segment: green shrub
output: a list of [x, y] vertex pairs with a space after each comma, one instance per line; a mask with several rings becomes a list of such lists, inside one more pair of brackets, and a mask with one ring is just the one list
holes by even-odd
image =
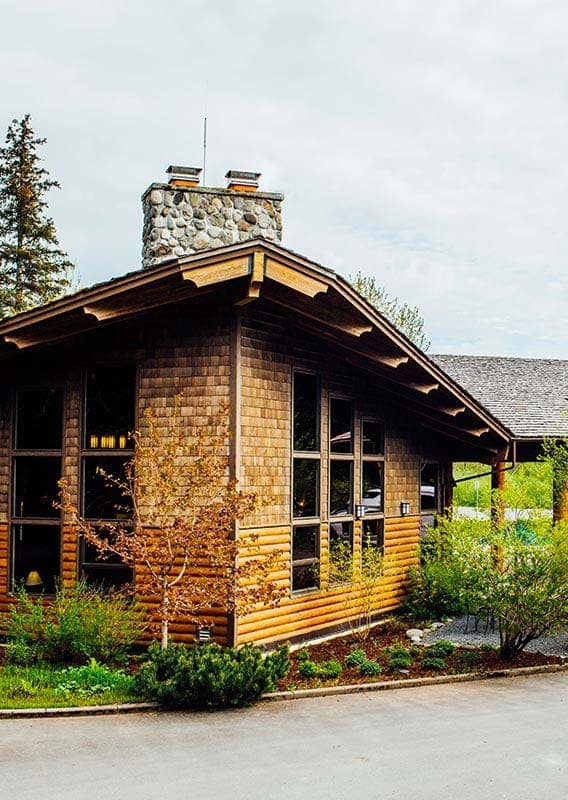
[[240, 648], [223, 648], [214, 642], [185, 648], [181, 645], [169, 645], [164, 651], [155, 643], [149, 648], [147, 660], [142, 665], [136, 679], [136, 689], [145, 696], [158, 702], [168, 708], [187, 708], [210, 709], [251, 705], [264, 692], [273, 690], [277, 681], [288, 673], [290, 664], [288, 646], [281, 646], [273, 653], [265, 656], [260, 648], [247, 644]]
[[59, 585], [55, 599], [45, 606], [40, 598], [30, 597], [23, 589], [19, 592], [16, 606], [12, 609], [7, 632], [7, 658], [9, 662], [27, 665], [44, 661], [56, 663], [80, 663], [92, 658], [103, 663], [119, 663], [125, 660], [132, 643], [141, 636], [145, 628], [140, 612], [126, 599], [106, 597], [82, 581], [69, 588]]
[[361, 649], [353, 649], [345, 659], [345, 665], [349, 667], [357, 667], [361, 675], [366, 676], [372, 676], [380, 674], [383, 671], [381, 665], [376, 661], [368, 659], [366, 653]]
[[303, 678], [309, 679], [319, 677], [319, 666], [315, 662], [310, 659], [307, 659], [300, 662], [298, 668], [299, 673]]
[[298, 651], [297, 655], [298, 661], [306, 661], [310, 660], [310, 655], [309, 650], [308, 648], [304, 646]]
[[359, 667], [367, 661], [367, 657], [365, 651], [358, 648], [351, 651], [347, 657], [345, 658], [344, 662], [347, 667]]
[[412, 665], [412, 658], [409, 653], [409, 656], [395, 655], [391, 656], [389, 660], [388, 666], [390, 671], [408, 670]]
[[[438, 527], [429, 533], [422, 550], [421, 584], [431, 604], [440, 606], [440, 598], [477, 616], [493, 616], [498, 620], [500, 639], [500, 659], [507, 660], [513, 658], [535, 638], [565, 629], [568, 625], [568, 523], [556, 522], [537, 514], [527, 520], [502, 522], [498, 528], [488, 520], [440, 519]], [[496, 508], [504, 502], [503, 497], [496, 493], [493, 499]], [[439, 577], [438, 581], [427, 583], [434, 574]]]
[[444, 669], [446, 665], [445, 661], [443, 658], [427, 655], [422, 659], [421, 666], [426, 669], [434, 671], [440, 671]]
[[459, 654], [459, 662], [467, 667], [472, 667], [478, 664], [481, 660], [481, 655], [478, 651], [474, 650], [467, 650]]
[[313, 661], [308, 659], [300, 662], [298, 669], [301, 676], [308, 679], [314, 678], [327, 679], [337, 678], [342, 673], [342, 666], [337, 660], [333, 659], [318, 664]]
[[378, 662], [374, 660], [367, 659], [359, 667], [360, 674], [364, 676], [375, 676], [383, 672], [382, 667]]
[[384, 652], [389, 656], [388, 667], [390, 671], [407, 670], [412, 666], [414, 655], [410, 650], [399, 644], [395, 644], [388, 647], [384, 648]]
[[445, 658], [453, 654], [457, 646], [452, 642], [445, 640], [439, 640], [429, 647], [427, 651], [427, 655], [437, 658]]
[[333, 659], [323, 662], [318, 666], [319, 670], [319, 677], [328, 679], [337, 678], [342, 672], [342, 666], [339, 661]]

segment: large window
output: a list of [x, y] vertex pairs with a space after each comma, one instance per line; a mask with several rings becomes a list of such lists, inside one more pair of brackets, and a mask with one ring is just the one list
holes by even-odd
[[29, 592], [55, 594], [56, 583], [60, 576], [61, 529], [59, 509], [55, 505], [58, 499], [58, 482], [61, 477], [63, 422], [63, 392], [59, 389], [22, 389], [16, 393], [12, 455], [11, 518], [11, 586], [13, 590], [23, 585]]
[[[82, 514], [88, 520], [95, 522], [105, 522], [127, 521], [130, 515], [131, 503], [112, 479], [121, 479], [124, 475], [125, 466], [134, 453], [131, 435], [135, 426], [135, 366], [122, 364], [118, 366], [101, 366], [87, 370], [82, 457]], [[80, 555], [82, 576], [100, 585], [112, 586], [131, 580], [131, 571], [117, 559], [99, 559], [94, 549], [83, 542]]]
[[292, 547], [292, 591], [297, 591], [313, 589], [319, 586], [320, 498], [320, 467], [321, 463], [320, 440], [320, 386], [318, 376], [310, 373], [295, 371], [293, 378], [293, 445], [292, 510], [293, 524]]

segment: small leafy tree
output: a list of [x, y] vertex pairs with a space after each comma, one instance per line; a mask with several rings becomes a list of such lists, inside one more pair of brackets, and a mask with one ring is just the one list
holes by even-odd
[[338, 540], [331, 545], [329, 567], [329, 585], [331, 589], [341, 586], [345, 597], [345, 608], [349, 615], [349, 623], [354, 636], [362, 642], [368, 638], [372, 625], [373, 614], [377, 612], [378, 605], [385, 578], [385, 567], [386, 561], [381, 548], [365, 543], [359, 558], [355, 557], [348, 543]]
[[441, 520], [439, 527], [429, 533], [422, 570], [427, 574], [436, 574], [443, 579], [435, 588], [446, 603], [479, 616], [493, 616], [498, 620], [500, 639], [500, 657], [505, 660], [515, 657], [529, 642], [546, 634], [559, 631], [568, 625], [568, 526], [564, 523], [554, 523], [542, 515], [532, 519], [512, 521], [496, 529], [490, 522], [454, 518]]
[[47, 141], [43, 138], [36, 138], [32, 128], [30, 115], [26, 114], [22, 120], [14, 119], [8, 129], [4, 148], [0, 148], [0, 318], [27, 310], [32, 307], [56, 298], [69, 289], [72, 264], [65, 252], [61, 251], [53, 220], [46, 215], [47, 204], [45, 197], [51, 188], [59, 188], [59, 183], [49, 177], [48, 171], [41, 165], [37, 149]]
[[424, 320], [420, 313], [418, 307], [412, 307], [398, 298], [390, 296], [386, 290], [378, 284], [374, 277], [363, 275], [360, 271], [347, 277], [354, 289], [379, 311], [397, 328], [402, 332], [416, 345], [424, 351], [428, 350], [431, 344], [424, 331]]
[[262, 554], [255, 536], [234, 537], [235, 522], [258, 508], [260, 501], [256, 495], [239, 490], [235, 481], [227, 478], [227, 460], [224, 455], [228, 438], [226, 415], [219, 419], [216, 435], [199, 430], [196, 436], [190, 436], [181, 416], [181, 395], [177, 395], [166, 427], [151, 407], [145, 411], [145, 431], [133, 433], [135, 454], [126, 466], [124, 479], [102, 473], [109, 484], [119, 488], [124, 499], [124, 512], [130, 510], [131, 521], [108, 524], [92, 524], [79, 516], [63, 481], [61, 504], [81, 535], [96, 548], [101, 558], [115, 554], [135, 570], [136, 594], [142, 600], [158, 597], [158, 616], [162, 648], [167, 648], [170, 622], [181, 615], [197, 625], [209, 623], [212, 611], [244, 613], [260, 603], [277, 604], [284, 590], [269, 578], [278, 568], [282, 555], [280, 550]]

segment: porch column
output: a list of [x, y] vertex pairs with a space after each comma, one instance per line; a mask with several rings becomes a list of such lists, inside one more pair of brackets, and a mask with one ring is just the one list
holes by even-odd
[[554, 470], [553, 475], [553, 521], [558, 522], [563, 521], [568, 522], [568, 476], [559, 470]]
[[[502, 461], [498, 461], [491, 466], [491, 520], [494, 526], [498, 527], [504, 524], [505, 520], [505, 505], [503, 495], [506, 484], [506, 462]], [[499, 499], [494, 497], [494, 491], [499, 491]]]
[[443, 461], [441, 467], [442, 486], [441, 489], [441, 507], [442, 513], [446, 514], [451, 513], [451, 509], [453, 504], [453, 490], [454, 486], [453, 479], [453, 461]]

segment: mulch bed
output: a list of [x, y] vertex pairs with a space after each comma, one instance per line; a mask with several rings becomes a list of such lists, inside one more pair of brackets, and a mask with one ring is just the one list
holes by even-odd
[[[308, 646], [310, 659], [318, 664], [334, 658], [344, 666], [341, 675], [334, 679], [311, 678], [307, 679], [301, 676], [298, 670], [298, 650], [291, 654], [291, 668], [287, 677], [278, 683], [278, 690], [301, 689], [340, 685], [399, 680], [403, 681], [410, 678], [469, 673], [489, 672], [499, 670], [563, 663], [563, 659], [558, 656], [529, 652], [521, 652], [517, 658], [507, 661], [500, 660], [497, 650], [483, 650], [479, 648], [457, 648], [454, 653], [445, 659], [445, 669], [433, 671], [421, 666], [421, 660], [429, 648], [422, 647], [413, 649], [415, 655], [407, 673], [388, 670], [389, 655], [383, 649], [397, 644], [408, 649], [412, 647], [405, 635], [405, 631], [415, 625], [407, 621], [395, 620], [374, 628], [365, 641], [361, 642], [351, 634]], [[360, 675], [358, 668], [345, 666], [344, 661], [353, 648], [360, 648], [364, 650], [368, 658], [378, 661], [384, 669], [382, 673], [373, 677]]]

